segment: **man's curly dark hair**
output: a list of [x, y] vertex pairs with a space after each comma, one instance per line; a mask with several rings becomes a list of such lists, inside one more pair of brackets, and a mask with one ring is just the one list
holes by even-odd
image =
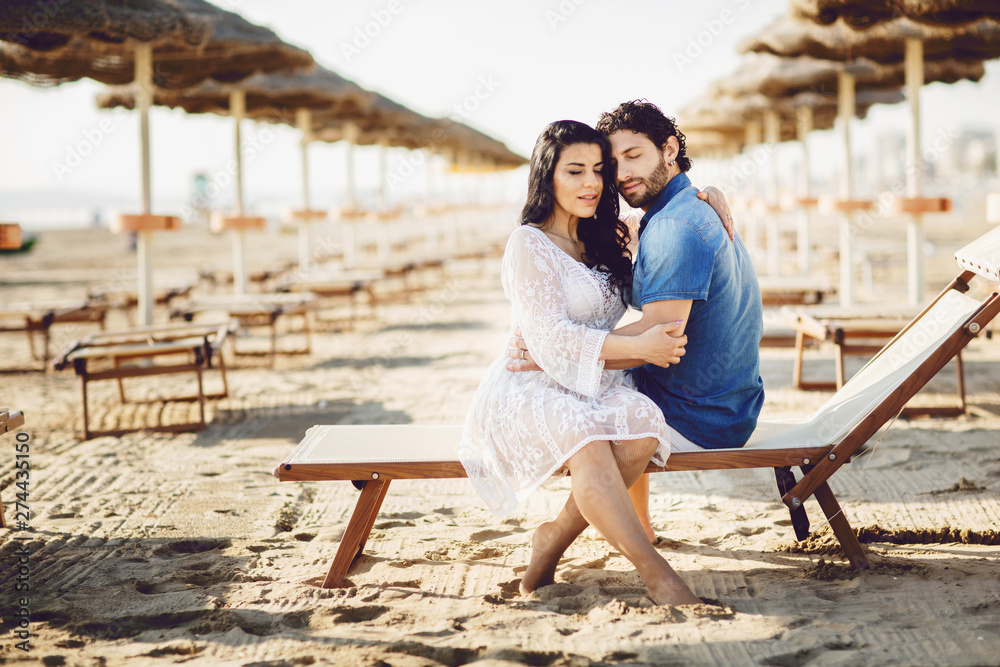
[[622, 129], [644, 134], [662, 151], [666, 146], [668, 137], [676, 136], [679, 146], [679, 151], [676, 160], [681, 172], [688, 172], [693, 164], [686, 151], [686, 136], [677, 128], [675, 119], [664, 114], [660, 108], [646, 100], [633, 100], [622, 103], [611, 112], [602, 113], [595, 128], [607, 136]]

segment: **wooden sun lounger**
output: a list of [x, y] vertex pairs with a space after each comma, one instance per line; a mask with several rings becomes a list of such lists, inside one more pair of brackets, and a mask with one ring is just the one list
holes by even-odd
[[[844, 364], [846, 356], [870, 356], [880, 351], [886, 342], [894, 338], [919, 313], [919, 309], [910, 307], [862, 306], [852, 307], [821, 306], [814, 308], [793, 308], [791, 320], [796, 333], [795, 344], [796, 350], [793, 368], [793, 387], [804, 390], [829, 390], [840, 389], [846, 382]], [[804, 360], [804, 349], [811, 341], [815, 343], [830, 342], [835, 346], [835, 382], [809, 382], [802, 379]], [[905, 408], [902, 414], [906, 416], [928, 415], [933, 416], [958, 416], [967, 410], [963, 359], [960, 351], [955, 357], [958, 405], [952, 406], [913, 406]]]
[[[0, 305], [0, 333], [26, 333], [28, 339], [30, 355], [33, 360], [41, 362], [41, 366], [36, 370], [47, 371], [51, 354], [51, 328], [57, 324], [95, 323], [104, 330], [108, 307], [100, 303], [93, 303], [86, 300], [59, 300], [24, 303], [12, 303]], [[35, 338], [36, 334], [42, 337], [41, 349], [36, 351]], [[4, 369], [5, 372], [21, 370], [25, 369]]]
[[[148, 427], [152, 430], [172, 432], [197, 430], [205, 427], [205, 400], [223, 398], [229, 394], [222, 345], [238, 326], [234, 320], [219, 325], [169, 325], [146, 327], [124, 331], [100, 333], [70, 343], [53, 364], [56, 369], [61, 370], [71, 365], [81, 379], [82, 395], [83, 439], [106, 435], [119, 435], [141, 429], [122, 429], [95, 431], [90, 429], [88, 397], [88, 382], [113, 379], [117, 382], [121, 403], [128, 403], [122, 380], [130, 378], [194, 372], [197, 380], [197, 395], [168, 397], [162, 401], [199, 401], [199, 422]], [[212, 367], [216, 359], [222, 381], [222, 392], [206, 395], [203, 384], [203, 371]], [[155, 364], [151, 361], [159, 357], [176, 357], [182, 355], [187, 357], [186, 361]], [[88, 367], [90, 363], [105, 364], [112, 363], [113, 369], [95, 371]]]
[[[318, 301], [316, 295], [309, 293], [269, 293], [259, 294], [202, 297], [187, 302], [171, 312], [171, 319], [183, 319], [191, 323], [199, 313], [225, 313], [228, 319], [236, 319], [242, 327], [268, 327], [270, 334], [270, 349], [265, 352], [238, 350], [234, 343], [233, 354], [244, 356], [268, 356], [270, 367], [274, 366], [276, 355], [311, 355], [311, 329], [310, 322], [315, 313]], [[278, 321], [292, 317], [301, 317], [305, 342], [302, 348], [278, 348]]]
[[[0, 435], [6, 433], [23, 425], [25, 421], [23, 413], [7, 408], [0, 407]], [[2, 502], [0, 502], [0, 528], [6, 527], [4, 512]]]
[[318, 298], [315, 320], [320, 323], [337, 324], [342, 320], [322, 318], [320, 312], [322, 308], [345, 302], [349, 305], [350, 315], [347, 321], [348, 328], [353, 328], [354, 321], [360, 317], [359, 305], [366, 302], [370, 317], [376, 317], [377, 296], [375, 290], [376, 283], [384, 277], [384, 272], [375, 270], [356, 270], [354, 271], [316, 271], [300, 275], [277, 286], [278, 292], [311, 293]]
[[[102, 288], [92, 289], [88, 294], [91, 303], [104, 304], [108, 307], [120, 310], [127, 314], [135, 311], [138, 306], [138, 294], [134, 289], [114, 290]], [[154, 287], [154, 304], [168, 308], [178, 299], [188, 298], [197, 284], [196, 280], [172, 285]]]
[[[981, 302], [965, 295], [976, 273], [1000, 283], [1000, 227], [955, 254], [964, 271], [822, 407], [808, 419], [760, 423], [744, 448], [673, 453], [664, 468], [649, 465], [647, 472], [749, 468], [774, 468], [783, 502], [790, 508], [797, 537], [804, 540], [809, 531], [802, 502], [815, 496], [852, 567], [862, 569], [869, 568], [867, 557], [828, 483], [829, 478], [900, 412], [909, 399], [1000, 313], [1000, 294], [993, 292]], [[295, 450], [273, 472], [280, 481], [350, 480], [363, 489], [323, 586], [341, 586], [351, 564], [363, 549], [392, 479], [462, 478], [467, 474], [456, 456], [460, 427], [384, 426], [318, 426], [311, 429]], [[800, 467], [802, 478], [796, 481], [790, 467]]]
[[822, 281], [791, 277], [785, 278], [778, 278], [760, 277], [759, 281], [763, 305], [767, 307], [790, 305], [807, 305], [820, 304], [836, 293], [836, 289], [828, 283]]

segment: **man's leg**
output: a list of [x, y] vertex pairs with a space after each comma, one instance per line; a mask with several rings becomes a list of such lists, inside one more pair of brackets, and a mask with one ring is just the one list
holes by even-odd
[[648, 539], [655, 545], [657, 537], [651, 525], [651, 520], [649, 512], [649, 475], [644, 473], [638, 479], [629, 489], [628, 493], [634, 508]]

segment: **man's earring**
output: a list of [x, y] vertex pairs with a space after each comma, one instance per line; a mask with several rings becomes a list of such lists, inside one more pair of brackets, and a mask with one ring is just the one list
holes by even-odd
[[676, 161], [672, 160], [668, 163], [668, 166], [674, 166], [675, 162]]

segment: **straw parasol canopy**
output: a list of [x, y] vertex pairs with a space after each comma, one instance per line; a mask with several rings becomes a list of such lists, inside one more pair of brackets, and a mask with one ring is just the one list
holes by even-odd
[[[374, 95], [336, 73], [321, 67], [305, 71], [287, 71], [255, 74], [235, 84], [208, 80], [191, 88], [176, 90], [158, 88], [154, 91], [153, 104], [182, 109], [189, 113], [213, 113], [226, 116], [231, 113], [232, 90], [240, 89], [245, 93], [245, 117], [255, 120], [266, 120], [294, 125], [296, 109], [307, 108], [324, 112], [359, 114], [370, 102]], [[136, 92], [134, 85], [110, 86], [96, 97], [99, 108], [135, 108]]]
[[[903, 63], [910, 118], [907, 136], [907, 164], [917, 167], [906, 171], [906, 198], [898, 202], [910, 210], [907, 226], [908, 289], [910, 305], [922, 304], [924, 283], [923, 262], [924, 234], [922, 224], [922, 213], [947, 210], [948, 200], [921, 197], [921, 183], [924, 159], [920, 144], [920, 89], [925, 82], [925, 73], [930, 62], [949, 58], [961, 61], [979, 61], [1000, 57], [1000, 23], [986, 18], [955, 26], [930, 25], [903, 18], [880, 22], [865, 31], [854, 30], [842, 19], [825, 26], [794, 15], [785, 15], [756, 36], [744, 41], [740, 50], [792, 57], [808, 56], [848, 63], [863, 57], [884, 64]], [[850, 200], [850, 159], [846, 162], [841, 197]], [[853, 94], [854, 80], [850, 74], [842, 73], [838, 76], [844, 85], [845, 100]], [[845, 134], [846, 152], [849, 156], [849, 138]]]
[[903, 62], [907, 38], [922, 41], [924, 61], [938, 60], [949, 58], [957, 60], [984, 60], [1000, 57], [1000, 23], [986, 19], [958, 26], [945, 26], [921, 24], [906, 18], [900, 18], [880, 23], [865, 31], [856, 31], [842, 20], [825, 26], [793, 15], [784, 15], [759, 34], [744, 41], [740, 46], [740, 51], [766, 53], [788, 57], [808, 57], [845, 62], [864, 57], [882, 64]]
[[[714, 88], [735, 95], [761, 94], [773, 98], [786, 98], [805, 92], [816, 92], [822, 94], [836, 94], [839, 72], [845, 70], [854, 75], [857, 90], [882, 89], [903, 87], [905, 80], [903, 63], [881, 64], [862, 58], [845, 65], [829, 60], [807, 57], [782, 57], [767, 53], [750, 53], [734, 74], [714, 84]], [[986, 74], [981, 60], [965, 61], [948, 58], [930, 61], [926, 64], [924, 78], [926, 83], [938, 82], [953, 83], [962, 80], [977, 82]]]
[[[838, 110], [837, 94], [808, 91], [782, 98], [772, 98], [762, 95], [733, 95], [720, 88], [713, 88], [710, 94], [693, 102], [678, 113], [678, 127], [686, 133], [717, 132], [742, 144], [744, 140], [744, 129], [747, 122], [758, 119], [767, 110], [776, 110], [781, 118], [779, 142], [789, 141], [797, 138], [794, 114], [797, 108], [807, 107], [813, 110], [813, 130], [826, 130], [834, 128]], [[880, 89], [876, 88], [859, 91], [855, 96], [855, 113], [857, 118], [864, 119], [873, 105], [880, 104], [897, 104], [906, 100], [902, 90], [897, 87]]]
[[139, 318], [142, 325], [151, 325], [153, 312], [151, 250], [154, 230], [176, 229], [181, 222], [174, 216], [153, 215], [151, 201], [150, 149], [148, 113], [154, 85], [164, 89], [190, 87], [210, 78], [223, 82], [239, 81], [255, 73], [314, 66], [314, 61], [306, 51], [282, 42], [273, 31], [250, 23], [238, 15], [200, 0], [61, 0], [52, 12], [33, 0], [5, 0], [0, 12], [0, 41], [0, 75], [39, 85], [54, 85], [87, 77], [109, 84], [123, 84], [134, 80], [139, 88], [136, 106], [140, 116], [141, 214], [119, 216], [116, 224], [120, 230], [138, 232]]
[[308, 52], [284, 42], [270, 29], [252, 24], [237, 14], [223, 10], [202, 0], [131, 0], [125, 3], [106, 0], [69, 0], [42, 20], [38, 2], [30, 0], [5, 0], [0, 10], [0, 75], [43, 86], [55, 85], [88, 77], [107, 84], [123, 84], [134, 80], [136, 43], [152, 44], [155, 84], [161, 88], [177, 89], [193, 86], [207, 78], [228, 82], [240, 80], [255, 72], [310, 67], [314, 63]]
[[922, 23], [953, 25], [971, 22], [986, 18], [1000, 20], [1000, 5], [994, 0], [792, 0], [792, 10], [797, 15], [825, 25], [833, 23], [841, 18], [853, 28], [867, 28], [879, 23], [903, 17]]

